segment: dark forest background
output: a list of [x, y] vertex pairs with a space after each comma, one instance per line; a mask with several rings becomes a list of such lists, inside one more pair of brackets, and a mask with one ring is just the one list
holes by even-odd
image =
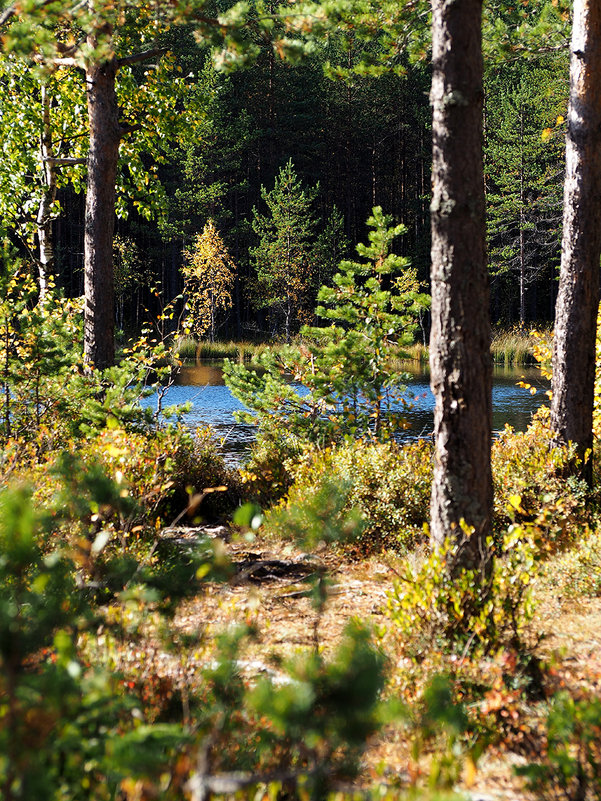
[[[261, 188], [271, 190], [280, 169], [291, 160], [298, 178], [307, 189], [318, 187], [314, 203], [315, 235], [322, 235], [335, 218], [338, 222], [328, 241], [332, 259], [353, 255], [355, 244], [365, 238], [367, 217], [376, 204], [408, 229], [395, 248], [410, 259], [426, 289], [429, 275], [429, 212], [431, 131], [429, 98], [430, 68], [426, 61], [405, 65], [404, 75], [329, 77], [336, 69], [352, 67], [364, 53], [347, 38], [328, 42], [311, 58], [296, 66], [280, 60], [268, 44], [253, 67], [226, 75], [214, 71], [207, 49], [197, 45], [190, 31], [179, 28], [168, 33], [169, 44], [203, 115], [194, 134], [170, 144], [159, 172], [166, 199], [161, 213], [149, 221], [133, 210], [117, 223], [117, 324], [126, 331], [135, 330], [148, 309], [155, 314], [157, 301], [151, 287], [159, 288], [163, 304], [183, 291], [181, 268], [185, 250], [212, 217], [237, 267], [233, 309], [221, 320], [218, 336], [239, 339], [271, 337], [275, 333], [257, 296], [256, 268], [252, 253], [258, 242], [252, 227], [253, 209], [266, 213]], [[505, 62], [487, 73], [485, 91], [485, 176], [488, 207], [492, 321], [499, 326], [551, 322], [557, 289], [564, 152], [564, 120], [568, 89], [566, 56], [559, 54]], [[58, 283], [71, 295], [83, 294], [83, 197], [67, 185], [58, 195], [64, 213], [55, 222]]]

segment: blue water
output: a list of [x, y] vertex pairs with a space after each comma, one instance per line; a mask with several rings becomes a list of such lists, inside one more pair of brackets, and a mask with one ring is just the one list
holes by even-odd
[[[210, 424], [223, 444], [223, 451], [229, 463], [233, 464], [241, 462], [254, 438], [255, 427], [236, 423], [232, 412], [245, 408], [231, 394], [224, 384], [219, 364], [204, 364], [182, 368], [177, 378], [177, 383], [168, 390], [163, 401], [163, 405], [191, 403], [191, 410], [183, 416], [184, 422], [192, 428]], [[524, 430], [530, 421], [532, 414], [547, 398], [545, 392], [549, 384], [542, 380], [537, 370], [496, 368], [493, 379], [493, 431], [499, 432], [508, 424], [519, 430]], [[406, 416], [409, 427], [398, 436], [404, 441], [423, 436], [429, 436], [433, 428], [433, 415], [434, 399], [429, 387], [429, 378], [426, 373], [416, 372], [408, 383], [405, 397], [409, 405], [406, 411]], [[539, 388], [534, 396], [526, 389], [517, 386], [516, 382], [522, 379]], [[151, 397], [145, 401], [151, 406], [156, 404], [156, 398]]]

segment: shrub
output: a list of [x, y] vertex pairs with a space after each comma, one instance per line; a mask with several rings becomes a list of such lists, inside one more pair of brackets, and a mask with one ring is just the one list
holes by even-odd
[[535, 791], [537, 796], [544, 799], [562, 799], [566, 801], [599, 801], [601, 795], [601, 699], [591, 695], [574, 700], [567, 692], [561, 692], [552, 700], [547, 721], [547, 749], [545, 758], [538, 762], [517, 769], [518, 774], [526, 776], [530, 789]]
[[303, 449], [298, 440], [281, 435], [275, 430], [270, 433], [259, 431], [248, 461], [240, 471], [241, 480], [244, 485], [244, 493], [246, 497], [257, 502], [264, 507], [268, 507], [283, 499], [293, 483], [292, 466], [300, 456]]
[[428, 518], [432, 475], [431, 446], [424, 440], [401, 446], [395, 443], [369, 443], [359, 441], [336, 449], [308, 450], [294, 463], [285, 463], [295, 482], [288, 491], [287, 504], [299, 504], [315, 496], [325, 479], [336, 480], [348, 486], [348, 508], [356, 507], [365, 521], [365, 529], [355, 544], [363, 552], [392, 548], [404, 552], [423, 539], [423, 526]]
[[388, 613], [396, 625], [409, 653], [422, 657], [432, 650], [449, 650], [465, 654], [471, 649], [478, 649], [488, 652], [507, 644], [517, 650], [522, 650], [523, 635], [533, 615], [534, 610], [530, 588], [534, 573], [535, 549], [526, 529], [513, 525], [504, 537], [502, 554], [494, 560], [489, 575], [484, 575], [477, 569], [463, 569], [451, 575], [447, 567], [447, 561], [455, 546], [450, 540], [427, 557], [420, 566], [406, 560], [388, 598]]
[[122, 486], [124, 492], [135, 502], [137, 516], [121, 523], [127, 528], [142, 523], [150, 523], [154, 529], [156, 520], [160, 518], [168, 523], [186, 507], [191, 496], [209, 490], [199, 507], [189, 519], [214, 519], [229, 513], [239, 501], [239, 479], [236, 473], [227, 469], [221, 457], [215, 450], [210, 429], [200, 429], [193, 433], [181, 426], [170, 426], [148, 432], [127, 431], [113, 424], [101, 431], [96, 438], [78, 448], [77, 453], [85, 465], [99, 464], [112, 479]]
[[557, 595], [572, 597], [601, 597], [601, 532], [587, 530], [575, 545], [565, 552], [555, 556], [542, 568], [544, 577], [548, 585], [555, 590]]
[[542, 406], [525, 433], [515, 433], [508, 427], [492, 445], [492, 464], [495, 504], [494, 526], [497, 538], [502, 537], [502, 531], [512, 522], [536, 522], [539, 545], [549, 551], [570, 544], [586, 521], [585, 500], [587, 496], [586, 482], [573, 475], [566, 477], [565, 470], [573, 456], [570, 449], [559, 447], [550, 448], [551, 433], [548, 424], [549, 409]]

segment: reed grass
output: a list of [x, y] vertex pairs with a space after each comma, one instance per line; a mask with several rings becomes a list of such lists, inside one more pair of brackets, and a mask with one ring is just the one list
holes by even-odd
[[175, 342], [173, 348], [174, 353], [176, 354], [178, 358], [184, 361], [195, 360], [196, 358], [197, 342], [192, 336], [180, 336]]
[[533, 352], [533, 338], [531, 332], [518, 328], [502, 329], [493, 332], [491, 343], [491, 351], [494, 363], [507, 366], [527, 365], [536, 363]]
[[[174, 351], [180, 359], [187, 361], [231, 359], [237, 361], [251, 361], [267, 350], [277, 350], [281, 343], [273, 342], [253, 342], [245, 341], [211, 342], [207, 340], [198, 341], [191, 336], [182, 336], [174, 342]], [[509, 366], [531, 365], [536, 363], [533, 352], [534, 340], [531, 332], [518, 328], [498, 329], [493, 332], [491, 344], [491, 353], [495, 364]], [[403, 348], [403, 355], [398, 355], [399, 369], [402, 369], [402, 363], [410, 361], [422, 365], [427, 365], [429, 357], [429, 348], [420, 342]]]
[[182, 336], [174, 342], [173, 350], [179, 359], [185, 361], [204, 361], [230, 359], [234, 361], [251, 361], [267, 349], [272, 350], [279, 348], [278, 343], [257, 343], [245, 341], [238, 342], [232, 341], [225, 342], [204, 340], [199, 341], [190, 336]]
[[404, 350], [407, 355], [407, 360], [413, 361], [422, 364], [427, 364], [429, 360], [429, 348], [422, 343], [415, 343], [404, 348]]

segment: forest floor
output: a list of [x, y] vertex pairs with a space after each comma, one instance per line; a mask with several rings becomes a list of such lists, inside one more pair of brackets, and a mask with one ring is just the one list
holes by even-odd
[[[328, 602], [319, 620], [307, 596], [307, 576], [314, 572], [315, 563], [287, 544], [256, 539], [252, 542], [225, 542], [224, 548], [236, 567], [236, 576], [225, 584], [208, 584], [203, 593], [181, 604], [173, 621], [172, 640], [177, 643], [179, 635], [201, 635], [201, 647], [184, 647], [168, 653], [146, 641], [144, 660], [158, 662], [157, 672], [192, 686], [199, 671], [214, 655], [214, 635], [235, 623], [254, 623], [260, 635], [246, 647], [238, 665], [248, 681], [263, 673], [277, 677], [281, 660], [311, 650], [317, 640], [325, 655], [334, 651], [350, 618], [359, 618], [375, 628], [376, 640], [389, 658], [392, 691], [406, 692], [405, 679], [399, 679], [407, 666], [396, 650], [394, 625], [386, 614], [387, 595], [396, 576], [395, 558], [384, 555], [357, 561], [326, 549], [318, 555], [319, 562], [327, 567], [332, 580]], [[601, 599], [569, 600], [542, 589], [532, 629], [536, 631], [534, 653], [542, 660], [546, 698], [558, 689], [568, 689], [576, 697], [585, 690], [601, 695]], [[522, 780], [514, 775], [514, 767], [540, 757], [546, 706], [544, 700], [506, 705], [507, 720], [498, 719], [514, 733], [527, 730], [531, 735], [503, 739], [487, 748], [475, 767], [468, 761], [457, 786], [473, 800], [529, 799]], [[387, 730], [373, 739], [365, 755], [361, 782], [366, 785], [382, 782], [396, 786], [416, 779], [416, 771], [427, 775], [429, 755], [427, 747], [416, 762], [412, 759], [407, 734], [399, 728]], [[182, 535], [195, 538], [193, 529]]]

